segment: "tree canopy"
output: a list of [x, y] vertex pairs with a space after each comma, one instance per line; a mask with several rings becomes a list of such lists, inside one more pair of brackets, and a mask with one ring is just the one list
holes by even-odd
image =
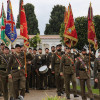
[[[25, 5], [24, 4], [25, 14], [26, 12], [26, 17], [28, 29], [28, 34], [31, 35], [37, 35], [35, 34], [40, 33], [38, 27], [38, 21], [35, 14], [34, 10], [34, 6], [32, 4], [28, 3]], [[20, 28], [19, 15], [17, 16], [17, 20], [16, 27], [19, 28]]]
[[57, 5], [55, 6], [54, 6], [53, 10], [52, 10], [49, 22], [49, 24], [46, 24], [46, 27], [44, 33], [46, 35], [56, 35], [57, 34], [58, 35], [60, 31], [61, 23], [63, 22], [64, 18], [65, 7], [61, 5]]

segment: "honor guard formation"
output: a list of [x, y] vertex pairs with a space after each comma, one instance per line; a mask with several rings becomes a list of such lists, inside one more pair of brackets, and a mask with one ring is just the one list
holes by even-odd
[[[16, 43], [15, 48], [11, 48], [11, 50], [2, 43], [1, 42], [0, 49], [0, 96], [4, 96], [4, 100], [23, 100], [25, 95], [25, 93], [29, 93], [30, 88], [34, 90], [49, 90], [53, 88], [56, 88], [57, 90], [57, 95], [60, 96], [65, 93], [67, 99], [70, 99], [70, 88], [71, 84], [69, 83], [72, 83], [73, 90], [73, 94], [74, 98], [80, 97], [77, 94], [77, 80], [76, 82], [77, 78], [80, 84], [82, 100], [87, 100], [85, 88], [85, 84], [87, 87], [88, 91], [88, 95], [90, 99], [90, 100], [94, 100], [94, 97], [92, 91], [90, 82], [91, 78], [91, 70], [94, 70], [94, 82], [99, 85], [96, 87], [100, 89], [100, 49], [98, 52], [99, 55], [96, 59], [94, 53], [91, 52], [90, 55], [91, 54], [90, 60], [94, 62], [94, 67], [93, 67], [90, 62], [90, 67], [92, 68], [89, 68], [89, 55], [84, 47], [81, 51], [76, 50], [78, 49], [73, 48], [73, 52], [70, 51], [72, 50], [68, 47], [64, 47], [64, 51], [62, 51], [62, 45], [60, 44], [55, 47], [56, 46], [52, 46], [51, 48], [51, 52], [50, 53], [48, 48], [45, 48], [45, 54], [42, 54], [42, 49], [40, 48], [37, 50], [35, 47], [34, 49], [30, 48], [27, 50], [24, 46], [17, 44]], [[26, 69], [25, 68], [25, 53], [26, 55]], [[25, 75], [25, 69], [27, 73], [27, 75]]]

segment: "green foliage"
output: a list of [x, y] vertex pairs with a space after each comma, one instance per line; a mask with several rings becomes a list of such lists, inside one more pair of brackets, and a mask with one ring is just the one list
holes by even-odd
[[39, 32], [38, 34], [29, 40], [30, 44], [30, 47], [37, 48], [37, 44], [41, 42], [41, 40], [39, 36]]
[[87, 17], [79, 17], [75, 19], [75, 27], [77, 32], [78, 38], [78, 42], [76, 46], [76, 49], [77, 47], [80, 51], [84, 46], [85, 45], [87, 44], [88, 46], [88, 40], [87, 36], [89, 35], [87, 35], [88, 29], [88, 22]]
[[64, 34], [63, 36], [65, 28], [65, 26], [63, 22], [61, 25], [59, 36], [60, 34], [61, 40], [61, 42], [64, 46]]
[[[75, 27], [77, 32], [78, 38], [78, 42], [76, 46], [76, 49], [77, 47], [80, 51], [84, 46], [84, 45], [88, 45], [88, 21], [87, 17], [77, 17], [75, 20]], [[94, 15], [94, 22], [96, 34], [98, 42], [99, 48], [100, 46], [100, 15], [96, 15], [95, 17]], [[59, 33], [61, 38], [63, 39], [61, 41], [64, 45], [64, 39], [63, 35], [64, 31], [64, 23], [61, 24], [60, 32], [61, 33]], [[92, 47], [93, 49], [93, 45], [91, 45]]]
[[94, 15], [94, 18], [95, 30], [98, 42], [98, 46], [100, 47], [100, 15], [96, 15], [95, 17]]
[[67, 99], [63, 98], [55, 96], [56, 97], [48, 97], [42, 100], [65, 100]]
[[[28, 34], [31, 35], [37, 35], [35, 34], [40, 33], [38, 27], [38, 21], [35, 14], [34, 10], [34, 6], [32, 4], [28, 3], [25, 5], [24, 4], [25, 14], [26, 12], [26, 17], [28, 29]], [[18, 14], [16, 26], [18, 28], [20, 28], [19, 16]]]
[[54, 35], [59, 34], [61, 25], [62, 21], [63, 23], [64, 17], [65, 7], [61, 5], [58, 5], [54, 6], [53, 10], [52, 10], [49, 22], [49, 24], [46, 24], [46, 26], [44, 34], [47, 35]]

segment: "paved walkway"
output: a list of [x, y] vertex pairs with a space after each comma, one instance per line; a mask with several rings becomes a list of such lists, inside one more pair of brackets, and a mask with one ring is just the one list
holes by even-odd
[[[56, 90], [30, 90], [30, 93], [27, 93], [24, 100], [42, 100], [46, 98], [48, 96], [56, 96]], [[81, 97], [75, 98], [74, 99], [73, 95], [71, 95], [71, 99], [69, 100], [82, 100]], [[65, 94], [60, 97], [66, 97]], [[4, 100], [1, 96], [0, 100]], [[65, 100], [67, 100], [66, 98]], [[88, 98], [88, 100], [89, 100], [89, 99]]]

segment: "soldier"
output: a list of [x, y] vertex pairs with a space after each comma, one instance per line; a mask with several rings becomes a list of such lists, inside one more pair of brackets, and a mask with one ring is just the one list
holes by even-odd
[[52, 58], [52, 64], [51, 62], [52, 69], [52, 73], [55, 73], [55, 77], [56, 81], [57, 92], [58, 96], [61, 96], [61, 93], [64, 94], [63, 89], [63, 84], [64, 86], [63, 82], [64, 84], [63, 80], [64, 81], [62, 76], [60, 76], [60, 61], [62, 57], [61, 49], [59, 45], [56, 46], [57, 51], [55, 53]]
[[0, 74], [2, 85], [3, 92], [4, 100], [8, 100], [8, 86], [7, 88], [8, 84], [8, 82], [7, 84], [8, 79], [7, 67], [9, 60], [9, 48], [8, 47], [4, 47], [4, 54], [1, 54], [0, 57]]
[[0, 54], [2, 54], [4, 49], [5, 45], [4, 43], [1, 43], [0, 48]]
[[[30, 60], [31, 61], [33, 59], [31, 49], [30, 47], [29, 50], [31, 52], [26, 53], [26, 57], [27, 67], [27, 71], [26, 84], [26, 93], [29, 93], [29, 85], [31, 81], [30, 82], [31, 78], [31, 70], [32, 70], [31, 66], [32, 68]], [[27, 48], [25, 51], [27, 52]], [[28, 62], [29, 62], [29, 63], [28, 64]]]
[[[25, 95], [25, 84], [26, 80], [25, 75], [25, 67], [24, 69], [25, 61], [24, 54], [25, 53], [21, 52], [21, 46], [18, 44], [16, 44], [15, 49], [15, 54], [12, 54], [10, 58], [10, 60], [8, 66], [8, 76], [10, 79], [11, 77], [13, 81], [14, 91], [14, 98], [17, 99], [21, 97], [23, 98]], [[20, 94], [19, 95], [19, 90], [21, 90]]]
[[[39, 72], [39, 68], [44, 65], [46, 65], [46, 56], [42, 54], [42, 49], [40, 48], [39, 47], [38, 52], [40, 54], [37, 55], [35, 59], [35, 63], [37, 75], [37, 83], [38, 81], [37, 85], [37, 89], [42, 90], [44, 89], [43, 83], [44, 83], [44, 74], [42, 74]], [[44, 85], [45, 85], [46, 84], [44, 84]]]
[[51, 61], [53, 56], [55, 52], [55, 46], [52, 46], [51, 48], [51, 52], [48, 54], [47, 59], [47, 65], [49, 70], [48, 71], [48, 87], [51, 88], [55, 87], [55, 75], [53, 74], [51, 68], [52, 70], [51, 65]]
[[95, 59], [94, 66], [94, 79], [95, 81], [98, 85], [99, 91], [100, 89], [100, 48], [98, 51], [99, 55], [98, 58]]
[[36, 78], [37, 76], [35, 68], [36, 68], [34, 61], [35, 63], [35, 59], [37, 55], [37, 49], [35, 47], [33, 50], [32, 58], [33, 56], [32, 65], [32, 87], [34, 90], [37, 86], [36, 85], [37, 81]]
[[78, 96], [77, 95], [76, 82], [76, 74], [74, 68], [74, 61], [73, 57], [74, 55], [70, 53], [70, 48], [67, 47], [65, 53], [62, 57], [61, 61], [60, 66], [61, 69], [59, 70], [61, 71], [60, 74], [62, 77], [64, 75], [65, 86], [66, 94], [67, 99], [70, 99], [70, 81], [72, 81], [74, 93], [74, 97], [80, 97]]
[[82, 52], [78, 58], [77, 57], [76, 64], [76, 76], [78, 80], [79, 78], [80, 82], [81, 92], [82, 100], [87, 100], [85, 92], [85, 83], [87, 86], [89, 95], [90, 99], [90, 100], [94, 100], [93, 97], [93, 95], [90, 83], [90, 77], [91, 79], [90, 75], [89, 62], [89, 58], [86, 54], [86, 48], [85, 50], [83, 47]]

